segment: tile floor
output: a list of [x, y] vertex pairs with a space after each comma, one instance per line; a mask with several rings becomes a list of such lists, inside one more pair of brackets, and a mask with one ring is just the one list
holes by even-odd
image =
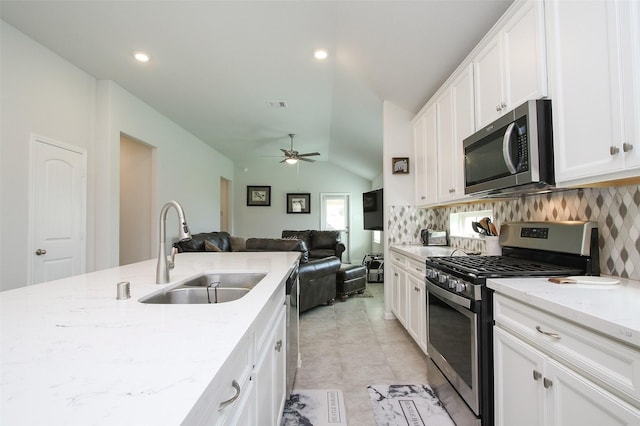
[[337, 299], [333, 306], [321, 306], [300, 314], [300, 346], [302, 365], [298, 370], [294, 385], [294, 389], [339, 389], [343, 391], [346, 408], [348, 426], [374, 426], [375, 424], [366, 386], [372, 384], [426, 384], [426, 356], [397, 320], [384, 320], [383, 283], [367, 283], [373, 298], [355, 297], [343, 302]]

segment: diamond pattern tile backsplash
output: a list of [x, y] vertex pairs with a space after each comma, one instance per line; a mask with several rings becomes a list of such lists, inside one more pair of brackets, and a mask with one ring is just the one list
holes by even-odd
[[[560, 191], [547, 194], [527, 196], [505, 201], [491, 201], [430, 209], [417, 209], [413, 206], [391, 206], [387, 218], [388, 223], [387, 244], [419, 243], [419, 231], [429, 225], [435, 228], [449, 230], [449, 213], [491, 209], [498, 229], [501, 223], [509, 221], [544, 221], [589, 220], [598, 222], [599, 231], [600, 267], [602, 274], [626, 277], [640, 281], [640, 185], [618, 187], [591, 188]], [[451, 246], [460, 248], [466, 251], [484, 251], [484, 241], [479, 239], [461, 238], [451, 238]]]

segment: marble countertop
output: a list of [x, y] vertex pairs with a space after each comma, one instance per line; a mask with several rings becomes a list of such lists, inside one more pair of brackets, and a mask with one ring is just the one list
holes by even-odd
[[[397, 252], [421, 262], [425, 261], [427, 257], [436, 256], [451, 256], [457, 249], [453, 247], [445, 246], [428, 246], [413, 244], [394, 244], [390, 246], [390, 250]], [[459, 252], [463, 255], [465, 253]]]
[[640, 282], [617, 277], [609, 277], [621, 280], [619, 285], [602, 286], [567, 284], [555, 284], [550, 282], [545, 278], [527, 278], [491, 279], [487, 280], [487, 286], [495, 291], [556, 315], [573, 321], [579, 324], [623, 341], [640, 349]]
[[[152, 260], [7, 291], [0, 293], [1, 345], [0, 395], [0, 424], [12, 425], [51, 424], [114, 425], [176, 425], [181, 423], [212, 381], [231, 352], [251, 327], [271, 295], [283, 288], [280, 284], [297, 262], [298, 254], [294, 252], [257, 253], [185, 253], [176, 255], [176, 267], [171, 272], [171, 283], [155, 285], [156, 260]], [[139, 303], [138, 298], [203, 272], [263, 272], [268, 274], [254, 289], [241, 299], [217, 305], [168, 305]], [[116, 301], [116, 284], [121, 281], [130, 281], [131, 299]]]

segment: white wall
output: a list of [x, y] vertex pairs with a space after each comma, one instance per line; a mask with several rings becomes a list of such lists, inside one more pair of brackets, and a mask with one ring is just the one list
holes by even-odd
[[[235, 170], [234, 189], [234, 216], [233, 233], [238, 236], [251, 237], [268, 237], [279, 238], [283, 229], [299, 230], [308, 229], [320, 229], [320, 193], [350, 193], [351, 203], [351, 262], [360, 263], [365, 253], [370, 252], [371, 242], [371, 232], [363, 230], [362, 193], [370, 190], [371, 182], [344, 169], [326, 162], [305, 163], [295, 166], [283, 164], [274, 158], [266, 158], [259, 161], [238, 165]], [[311, 214], [286, 214], [286, 193], [311, 193]], [[246, 206], [246, 185], [271, 186], [271, 206]]]
[[[0, 289], [5, 290], [25, 285], [27, 280], [28, 260], [32, 254], [28, 252], [29, 209], [30, 203], [28, 199], [30, 178], [29, 169], [29, 146], [32, 133], [87, 150], [89, 158], [93, 157], [95, 90], [95, 79], [32, 40], [5, 22], [0, 21], [1, 41], [1, 88], [0, 92], [1, 114], [1, 182], [0, 193], [3, 209], [0, 226], [2, 253], [10, 255], [0, 257], [1, 265]], [[87, 253], [87, 265], [93, 262], [92, 253]], [[93, 208], [91, 194], [89, 190], [88, 209]], [[94, 223], [87, 217], [88, 224]]]
[[[12, 253], [11, 257], [1, 256], [0, 290], [21, 287], [27, 283], [28, 251], [28, 229], [29, 137], [33, 133], [87, 150], [87, 272], [119, 265], [119, 180], [120, 134], [124, 133], [156, 148], [154, 155], [154, 172], [156, 177], [152, 199], [157, 213], [166, 201], [174, 199], [182, 203], [193, 232], [215, 229], [219, 226], [219, 177], [233, 178], [233, 163], [192, 135], [114, 83], [107, 81], [98, 81], [1, 20], [1, 137], [0, 166], [1, 203], [4, 208], [0, 224], [2, 253]], [[176, 216], [171, 213], [168, 221], [168, 237], [177, 234]], [[157, 249], [157, 238], [153, 239], [152, 253]]]
[[[386, 100], [383, 105], [383, 175], [384, 187], [390, 189], [384, 191], [385, 223], [388, 223], [389, 206], [414, 205], [414, 178], [415, 174], [413, 140], [413, 127], [411, 121], [415, 114], [405, 110]], [[395, 318], [391, 312], [391, 277], [390, 268], [385, 268], [385, 318]], [[393, 174], [391, 165], [392, 157], [409, 157], [409, 174]], [[384, 257], [390, 260], [388, 244], [384, 244]]]

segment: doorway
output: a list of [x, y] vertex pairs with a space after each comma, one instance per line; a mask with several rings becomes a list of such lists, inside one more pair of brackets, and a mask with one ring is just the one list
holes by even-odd
[[342, 262], [351, 263], [350, 256], [350, 194], [346, 193], [320, 193], [321, 217], [321, 221], [320, 230], [336, 230], [341, 232], [341, 240], [346, 247], [344, 254], [345, 258]]
[[85, 272], [86, 250], [86, 151], [38, 136], [31, 136], [31, 209], [30, 215], [31, 223], [30, 277], [28, 281], [33, 284], [74, 276]]
[[150, 259], [152, 258], [153, 219], [152, 215], [153, 187], [152, 181], [153, 167], [153, 148], [121, 133], [120, 144], [120, 202], [119, 225], [119, 265], [124, 265]]

